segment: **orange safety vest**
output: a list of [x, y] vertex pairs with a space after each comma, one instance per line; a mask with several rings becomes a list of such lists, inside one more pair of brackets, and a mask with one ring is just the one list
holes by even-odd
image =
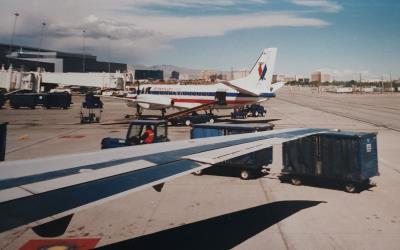
[[144, 132], [147, 133], [147, 137], [144, 139], [144, 143], [147, 144], [153, 143], [154, 139], [154, 134], [153, 130], [149, 129]]

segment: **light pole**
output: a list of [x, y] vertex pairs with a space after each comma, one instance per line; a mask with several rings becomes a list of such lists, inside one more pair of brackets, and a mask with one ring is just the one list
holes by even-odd
[[84, 74], [85, 70], [85, 36], [86, 30], [83, 30], [82, 33], [82, 71]]
[[110, 74], [111, 68], [111, 36], [109, 35], [107, 36], [108, 40], [108, 71]]
[[42, 42], [45, 29], [46, 23], [44, 22], [42, 22], [41, 31], [39, 43], [39, 45], [37, 59], [37, 67], [39, 67], [39, 63], [41, 52]]
[[[15, 14], [14, 12], [15, 19], [14, 17], [14, 22], [12, 31], [11, 40], [10, 38], [9, 54], [11, 54], [13, 46], [15, 33], [17, 21], [19, 15], [20, 14], [16, 12]], [[10, 59], [8, 56], [8, 64], [10, 63]]]
[[107, 36], [108, 40], [108, 67], [109, 83], [109, 88], [111, 85], [111, 67], [110, 63], [111, 59], [111, 36], [109, 35]]

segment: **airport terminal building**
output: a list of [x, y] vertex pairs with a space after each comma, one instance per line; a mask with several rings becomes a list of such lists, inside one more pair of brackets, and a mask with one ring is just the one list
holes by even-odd
[[52, 50], [42, 49], [25, 46], [14, 45], [10, 48], [10, 44], [0, 44], [0, 64], [7, 68], [8, 68], [11, 63], [14, 69], [21, 69], [25, 71], [36, 71], [38, 67], [44, 68], [48, 72], [101, 72], [114, 72], [118, 70], [122, 72], [127, 71], [127, 64], [122, 63], [106, 62], [97, 61], [97, 57], [89, 54], [71, 53], [63, 52]]

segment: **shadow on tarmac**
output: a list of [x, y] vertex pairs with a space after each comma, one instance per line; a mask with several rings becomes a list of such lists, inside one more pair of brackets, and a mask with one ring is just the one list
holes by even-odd
[[97, 249], [230, 249], [288, 217], [300, 211], [317, 205], [325, 202], [321, 201], [297, 200], [291, 200], [289, 201], [281, 201], [269, 203], [227, 214], [203, 220], [150, 234], [100, 247]]
[[[310, 177], [305, 176], [301, 178], [302, 182], [301, 185], [317, 188], [327, 189], [339, 191], [345, 191], [345, 186], [348, 182], [344, 181], [346, 180], [330, 179], [326, 178]], [[356, 189], [354, 193], [360, 193], [366, 191], [373, 191], [373, 189], [376, 185], [374, 183], [364, 182], [365, 183], [360, 183], [356, 184]], [[290, 181], [290, 178], [286, 176], [282, 175], [279, 178], [282, 184], [283, 183], [293, 185]]]
[[218, 122], [228, 122], [236, 124], [256, 123], [267, 123], [275, 121], [278, 121], [282, 119], [261, 119], [257, 120], [249, 119], [251, 120], [245, 119], [229, 119], [231, 118], [222, 119], [220, 119], [224, 117], [222, 116], [221, 115], [219, 119], [218, 117]]
[[[238, 167], [220, 166], [212, 166], [205, 169], [203, 169], [201, 175], [208, 175], [224, 177], [233, 177], [240, 178], [240, 173], [242, 169], [243, 168]], [[249, 179], [255, 179], [263, 177], [269, 174], [268, 172], [262, 173], [264, 172], [258, 171], [254, 171], [258, 173], [252, 173]]]

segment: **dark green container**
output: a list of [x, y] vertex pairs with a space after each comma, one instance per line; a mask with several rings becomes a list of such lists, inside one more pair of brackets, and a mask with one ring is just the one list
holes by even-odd
[[6, 144], [7, 125], [9, 123], [4, 122], [0, 122], [0, 161], [4, 161], [5, 160]]
[[379, 175], [378, 168], [377, 145], [377, 133], [353, 132], [330, 132], [311, 136], [283, 143], [283, 163], [284, 167], [281, 173], [300, 176], [311, 176], [328, 178], [359, 183], [366, 182], [372, 177]]

